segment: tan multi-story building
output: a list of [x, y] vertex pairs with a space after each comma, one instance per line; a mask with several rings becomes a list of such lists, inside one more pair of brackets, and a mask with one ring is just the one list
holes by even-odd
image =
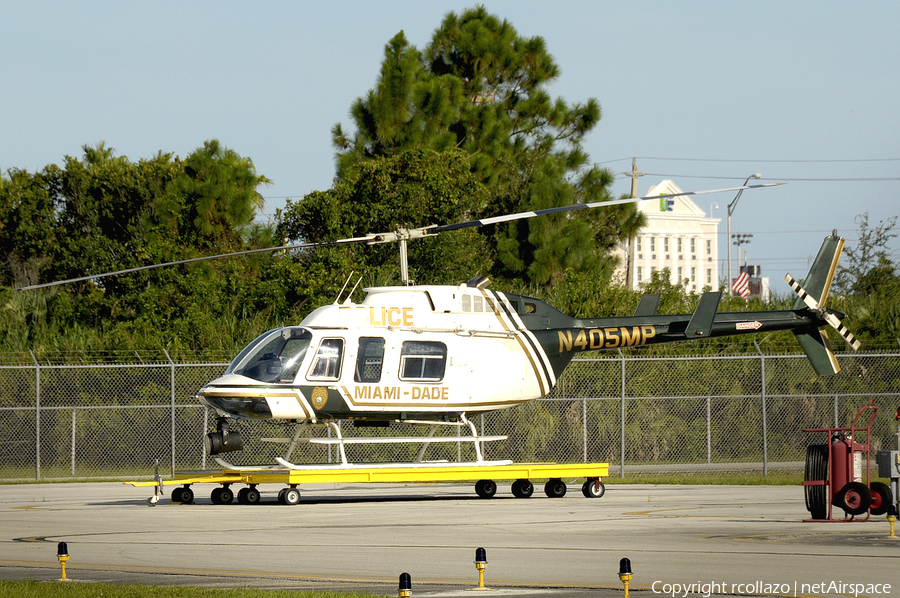
[[[632, 269], [631, 274], [632, 288], [638, 289], [651, 278], [652, 273], [668, 268], [672, 283], [682, 285], [687, 291], [700, 292], [705, 287], [715, 290], [719, 289], [718, 264], [718, 225], [722, 219], [710, 218], [688, 195], [660, 201], [651, 200], [640, 202], [637, 207], [646, 214], [647, 223], [634, 241]], [[670, 180], [665, 180], [648, 190], [647, 196], [681, 193], [681, 189]], [[614, 253], [621, 259], [615, 275], [621, 280], [625, 281], [628, 248], [619, 246]]]

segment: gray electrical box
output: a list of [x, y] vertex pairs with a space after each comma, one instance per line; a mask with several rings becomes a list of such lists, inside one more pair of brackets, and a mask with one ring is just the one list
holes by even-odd
[[896, 479], [900, 477], [900, 451], [879, 451], [876, 455], [876, 460], [878, 467], [879, 477]]

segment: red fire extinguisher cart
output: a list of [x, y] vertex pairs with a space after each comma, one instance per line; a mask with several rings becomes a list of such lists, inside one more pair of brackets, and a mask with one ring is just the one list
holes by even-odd
[[[870, 448], [871, 424], [878, 411], [872, 398], [868, 404], [860, 408], [849, 427], [803, 429], [804, 433], [826, 433], [827, 444], [812, 444], [807, 447], [805, 473], [803, 482], [807, 509], [811, 514], [809, 521], [867, 521], [870, 515], [883, 515], [892, 503], [891, 491], [887, 485], [879, 482], [870, 483], [871, 452]], [[833, 506], [844, 510], [844, 518], [836, 519], [833, 515]], [[867, 514], [864, 519], [854, 519], [858, 515]]]

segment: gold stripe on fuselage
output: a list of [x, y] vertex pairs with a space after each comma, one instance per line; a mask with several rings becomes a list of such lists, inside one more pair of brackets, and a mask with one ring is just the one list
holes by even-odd
[[[525, 354], [539, 384], [541, 397], [549, 392], [544, 383], [544, 375], [540, 368], [536, 362], [532, 350], [522, 337], [524, 332], [514, 327], [512, 329], [503, 318], [505, 314], [501, 314], [500, 309], [496, 304], [495, 300], [489, 297], [485, 289], [479, 289], [485, 297], [487, 304], [491, 306], [495, 316], [503, 327], [508, 332], [513, 332], [515, 337], [524, 353]], [[499, 293], [495, 293], [496, 300], [504, 301], [509, 313], [513, 313], [513, 308], [506, 296]], [[538, 342], [536, 346], [541, 346]], [[552, 383], [549, 379], [547, 383]]]

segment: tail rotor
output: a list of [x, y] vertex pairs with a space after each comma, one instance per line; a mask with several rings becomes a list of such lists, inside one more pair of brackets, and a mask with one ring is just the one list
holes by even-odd
[[822, 305], [800, 285], [800, 283], [789, 274], [785, 274], [785, 281], [790, 285], [792, 289], [810, 310], [814, 312], [838, 332], [854, 351], [858, 350], [860, 346], [859, 340], [845, 327], [835, 311], [829, 309]]

